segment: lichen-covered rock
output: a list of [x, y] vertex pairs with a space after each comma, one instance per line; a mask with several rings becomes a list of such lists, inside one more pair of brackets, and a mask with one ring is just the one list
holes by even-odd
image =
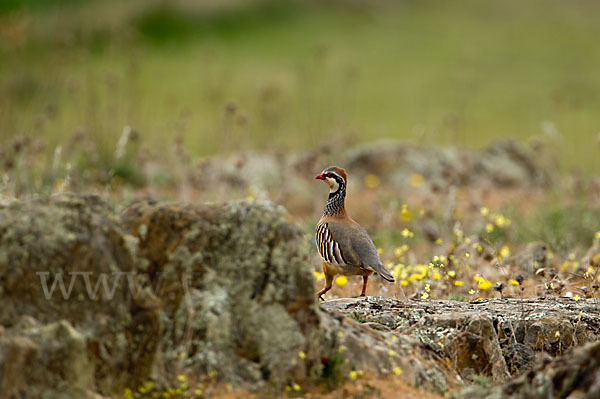
[[505, 140], [494, 143], [483, 152], [474, 152], [453, 148], [423, 147], [397, 141], [387, 141], [359, 146], [348, 151], [343, 164], [356, 175], [360, 177], [371, 172], [380, 176], [387, 176], [387, 184], [397, 187], [408, 187], [411, 181], [410, 176], [415, 173], [422, 175], [426, 184], [433, 189], [446, 187], [451, 185], [478, 184], [494, 184], [501, 187], [514, 186], [539, 186], [547, 184], [548, 176], [526, 147], [513, 140]]
[[[375, 322], [370, 323], [354, 320], [355, 316], [340, 318], [337, 312], [327, 312], [322, 315], [322, 327], [325, 332], [325, 338], [321, 344], [325, 355], [323, 359], [325, 365], [330, 368], [333, 363], [338, 368], [337, 372], [345, 377], [351, 371], [361, 370], [375, 372], [380, 375], [389, 375], [402, 379], [413, 386], [422, 387], [428, 390], [442, 393], [461, 384], [461, 379], [442, 357], [415, 338]], [[374, 298], [366, 297], [359, 300], [368, 301]]]
[[505, 381], [511, 374], [515, 375], [534, 365], [535, 353], [543, 353], [549, 356], [557, 356], [573, 346], [580, 346], [587, 342], [600, 340], [600, 323], [597, 317], [600, 306], [594, 299], [576, 301], [568, 298], [515, 299], [497, 299], [479, 300], [469, 303], [428, 300], [410, 300], [400, 301], [392, 298], [369, 297], [365, 298], [349, 298], [327, 301], [321, 304], [323, 309], [358, 320], [367, 325], [376, 324], [393, 333], [401, 333], [415, 338], [431, 351], [448, 360], [453, 369], [466, 380], [475, 375], [491, 376], [494, 381]]
[[[308, 259], [309, 247], [302, 230], [290, 223], [284, 209], [267, 202], [246, 201], [223, 204], [191, 205], [186, 206], [145, 203], [134, 204], [124, 212], [122, 218], [124, 225], [139, 238], [139, 255], [147, 261], [146, 268], [162, 302], [165, 331], [162, 347], [166, 359], [185, 357], [184, 365], [195, 373], [215, 373], [225, 381], [260, 384], [270, 380], [278, 384], [306, 378], [320, 365], [319, 322], [314, 292], [314, 281]], [[302, 351], [306, 355], [301, 358], [297, 354]]]
[[536, 162], [531, 152], [527, 150], [524, 146], [513, 140], [502, 140], [492, 144], [488, 149], [479, 156], [474, 164], [474, 169], [479, 178], [492, 182], [499, 186], [511, 186], [526, 185], [539, 186], [548, 183], [548, 177], [544, 170]]
[[452, 394], [451, 397], [455, 399], [545, 399], [550, 398], [561, 399], [565, 398], [592, 399], [600, 397], [600, 340], [583, 346], [574, 348], [560, 357], [548, 361], [529, 372], [523, 374], [506, 383], [490, 387], [473, 386]]
[[[84, 349], [90, 360], [88, 369], [92, 371], [93, 381], [86, 380], [85, 386], [91, 385], [101, 393], [121, 392], [124, 387], [147, 378], [156, 348], [153, 343], [159, 335], [158, 312], [139, 300], [132, 293], [132, 289], [138, 290], [139, 286], [133, 274], [136, 270], [135, 239], [122, 228], [111, 207], [95, 196], [63, 195], [8, 203], [0, 206], [0, 301], [2, 305], [0, 323], [7, 331], [30, 340], [34, 353], [46, 353], [44, 335], [34, 337], [16, 328], [25, 315], [44, 327], [64, 318], [66, 325], [72, 326], [73, 334], [61, 335], [65, 339], [77, 336], [77, 343], [85, 342]], [[41, 375], [27, 366], [38, 367], [35, 363], [25, 363], [22, 372], [27, 378], [27, 393], [44, 386], [54, 386], [50, 378], [30, 380], [30, 376]], [[70, 369], [59, 369], [55, 371], [67, 377]], [[60, 345], [68, 345], [57, 338]], [[55, 367], [67, 366], [65, 362]], [[72, 331], [64, 328], [59, 331]]]
[[0, 336], [0, 390], [6, 398], [18, 397], [45, 398], [94, 398], [94, 368], [87, 352], [87, 339], [83, 334], [74, 329], [72, 325], [65, 320], [41, 326], [31, 319], [29, 322], [20, 324], [6, 334]]
[[412, 174], [418, 174], [424, 177], [426, 184], [432, 188], [437, 189], [451, 185], [461, 185], [469, 181], [474, 157], [468, 152], [454, 148], [445, 148], [423, 147], [414, 145], [399, 141], [384, 141], [376, 143], [358, 146], [348, 151], [342, 164], [353, 172], [353, 176], [363, 177], [367, 174], [375, 174], [379, 176], [387, 176], [387, 184], [396, 187], [410, 187]]

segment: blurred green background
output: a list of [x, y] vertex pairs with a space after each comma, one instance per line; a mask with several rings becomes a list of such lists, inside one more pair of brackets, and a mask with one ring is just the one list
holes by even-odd
[[344, 148], [357, 143], [384, 138], [398, 138], [428, 145], [455, 145], [478, 149], [499, 138], [513, 137], [526, 142], [535, 136], [558, 148], [561, 168], [595, 174], [600, 173], [598, 134], [600, 130], [600, 2], [592, 0], [460, 1], [272, 0], [155, 1], [151, 0], [3, 0], [0, 4], [0, 142], [5, 143], [21, 134], [44, 138], [50, 150], [82, 131], [91, 136], [101, 150], [111, 154], [125, 125], [134, 126], [145, 143], [158, 149], [179, 139], [194, 156], [253, 149], [305, 150], [327, 143]]

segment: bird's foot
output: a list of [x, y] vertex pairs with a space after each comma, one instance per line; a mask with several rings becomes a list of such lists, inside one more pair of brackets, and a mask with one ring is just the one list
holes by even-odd
[[322, 295], [318, 295], [318, 299], [321, 301], [325, 301]]

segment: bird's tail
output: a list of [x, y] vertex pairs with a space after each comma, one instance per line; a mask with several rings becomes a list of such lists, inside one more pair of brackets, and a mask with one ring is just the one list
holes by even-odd
[[395, 280], [392, 274], [381, 264], [374, 266], [375, 271], [376, 271], [381, 277], [389, 282], [395, 282]]

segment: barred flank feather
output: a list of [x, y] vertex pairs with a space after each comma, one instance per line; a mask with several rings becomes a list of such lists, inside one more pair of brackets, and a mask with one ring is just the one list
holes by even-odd
[[339, 243], [333, 239], [331, 232], [329, 231], [327, 222], [317, 225], [315, 238], [319, 254], [326, 262], [343, 265], [349, 264], [343, 253]]

